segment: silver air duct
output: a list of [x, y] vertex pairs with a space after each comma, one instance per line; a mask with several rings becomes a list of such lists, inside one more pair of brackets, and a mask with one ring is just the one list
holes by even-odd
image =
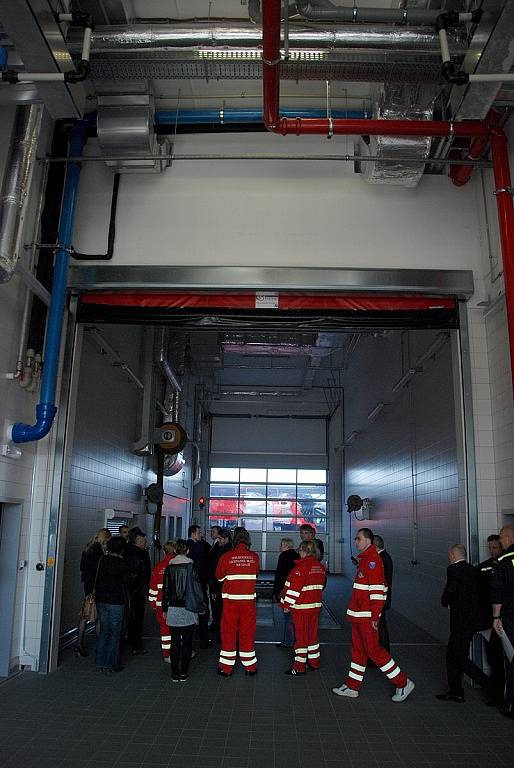
[[[370, 136], [368, 145], [361, 140], [359, 150], [362, 155], [368, 154], [378, 158], [375, 162], [361, 162], [361, 172], [365, 181], [372, 184], [388, 184], [409, 187], [416, 187], [423, 174], [425, 165], [430, 153], [431, 139], [427, 137], [418, 137]], [[373, 119], [396, 120], [433, 120], [433, 99], [437, 92], [432, 88], [417, 88], [410, 85], [386, 84], [376, 93]], [[398, 156], [398, 162], [389, 160]], [[390, 158], [388, 160], [380, 159], [384, 157]]]
[[25, 210], [32, 179], [36, 151], [40, 133], [42, 114], [42, 105], [33, 105], [29, 106], [17, 106], [0, 197], [0, 282], [8, 282], [13, 275], [18, 259], [18, 254], [23, 227]]

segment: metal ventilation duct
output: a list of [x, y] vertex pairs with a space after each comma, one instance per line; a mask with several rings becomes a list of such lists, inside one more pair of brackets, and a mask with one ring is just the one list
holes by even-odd
[[[143, 159], [107, 159], [105, 164], [119, 173], [163, 172], [171, 161], [161, 158], [161, 154], [170, 155], [171, 148], [167, 140], [159, 142], [154, 132], [154, 97], [147, 93], [118, 94], [104, 94], [98, 96], [97, 132], [100, 148], [111, 158], [118, 156], [135, 158], [139, 156]], [[153, 156], [149, 161], [148, 156]]]
[[[361, 163], [361, 172], [365, 181], [372, 184], [388, 184], [409, 187], [417, 186], [423, 174], [425, 165], [430, 153], [431, 137], [383, 136], [369, 136], [369, 145], [361, 140], [360, 153], [378, 157], [377, 161]], [[436, 92], [434, 88], [417, 88], [409, 85], [393, 84], [386, 84], [378, 90], [375, 98], [374, 119], [395, 120], [433, 120], [433, 102]], [[396, 156], [402, 159], [397, 162], [379, 159], [383, 157], [392, 158]], [[411, 162], [405, 162], [405, 158], [411, 158]]]

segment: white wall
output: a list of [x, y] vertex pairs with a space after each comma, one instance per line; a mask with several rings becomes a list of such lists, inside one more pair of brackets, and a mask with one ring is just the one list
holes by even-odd
[[[123, 175], [120, 186], [114, 264], [219, 265], [424, 268], [439, 269], [472, 269], [479, 283], [483, 277], [482, 254], [473, 183], [458, 191], [445, 176], [426, 176], [416, 190], [368, 185], [353, 170], [353, 164], [333, 161], [178, 161], [162, 175]], [[224, 153], [343, 154], [352, 151], [352, 138], [334, 137], [330, 142], [321, 137], [279, 137], [269, 134], [177, 136], [174, 141], [174, 153]], [[75, 245], [81, 252], [105, 251], [112, 176], [100, 163], [85, 164], [80, 186]], [[86, 151], [98, 154], [93, 141]]]

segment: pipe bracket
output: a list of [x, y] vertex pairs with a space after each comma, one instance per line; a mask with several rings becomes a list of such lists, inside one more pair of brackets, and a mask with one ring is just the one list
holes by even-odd
[[512, 186], [505, 186], [507, 187], [502, 187], [494, 190], [492, 194], [496, 195], [504, 193], [514, 195], [514, 187]]

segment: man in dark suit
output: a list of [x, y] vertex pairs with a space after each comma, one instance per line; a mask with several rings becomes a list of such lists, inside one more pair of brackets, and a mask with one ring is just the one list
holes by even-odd
[[498, 559], [503, 553], [499, 534], [492, 534], [486, 539], [490, 557], [477, 566], [480, 575], [481, 593], [481, 607], [483, 619], [483, 631], [487, 659], [491, 672], [490, 676], [491, 687], [495, 697], [488, 703], [492, 704], [497, 703], [502, 704], [505, 685], [505, 679], [503, 653], [503, 649], [500, 637], [493, 628], [493, 613], [491, 591], [491, 579], [493, 571], [498, 565]]
[[387, 596], [381, 616], [378, 623], [379, 645], [384, 648], [389, 652], [390, 650], [390, 643], [386, 619], [386, 611], [390, 609], [391, 605], [392, 593], [393, 569], [393, 562], [391, 556], [385, 549], [383, 538], [379, 535], [374, 535], [373, 542], [377, 549], [383, 562], [385, 579], [388, 589]]
[[482, 621], [480, 599], [480, 577], [477, 569], [467, 562], [466, 548], [462, 543], [449, 548], [448, 557], [450, 564], [447, 569], [447, 582], [441, 598], [442, 606], [450, 609], [450, 635], [447, 647], [446, 660], [448, 691], [435, 697], [443, 701], [464, 702], [464, 691], [462, 685], [462, 674], [466, 674], [477, 683], [489, 691], [489, 679], [481, 669], [469, 659], [469, 649], [474, 633], [481, 628]]

